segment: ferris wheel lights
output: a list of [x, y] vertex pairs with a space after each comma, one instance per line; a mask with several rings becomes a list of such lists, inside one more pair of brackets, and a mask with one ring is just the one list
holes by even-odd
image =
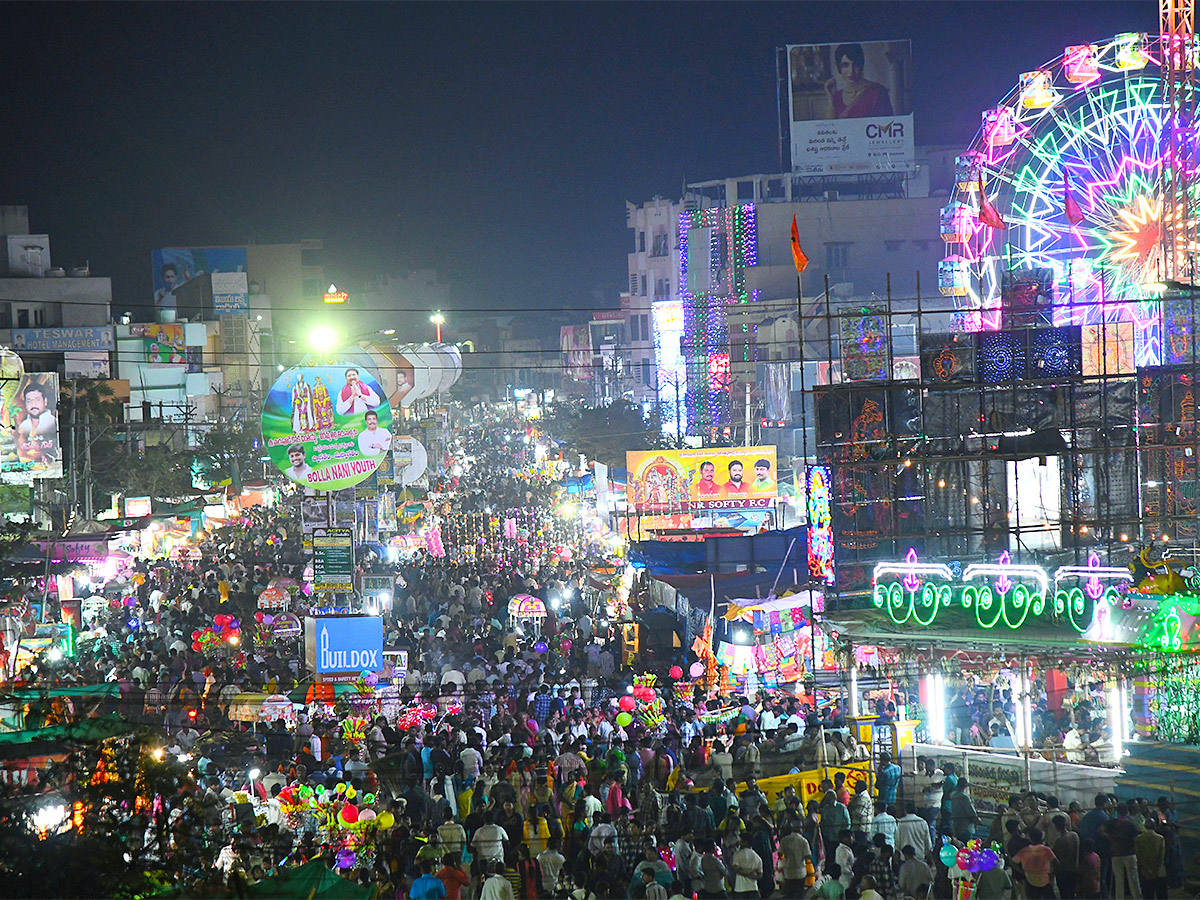
[[1021, 73], [1019, 90], [1020, 102], [1025, 109], [1046, 109], [1058, 101], [1060, 95], [1053, 85], [1051, 72], [1044, 70]]
[[1087, 84], [1100, 78], [1096, 45], [1086, 44], [1069, 46], [1065, 48], [1063, 62], [1063, 69], [1067, 81], [1074, 84]]
[[1015, 118], [1012, 110], [1004, 106], [983, 112], [983, 126], [984, 138], [989, 147], [996, 148], [1006, 146], [1014, 141], [1017, 135]]
[[1114, 39], [1114, 56], [1116, 68], [1120, 70], [1136, 70], [1145, 68], [1149, 61], [1149, 55], [1147, 51], [1145, 34], [1136, 32], [1117, 34]]
[[970, 211], [964, 203], [955, 201], [942, 208], [940, 230], [943, 241], [947, 243], [964, 243], [972, 236], [973, 232], [970, 221]]
[[945, 296], [965, 296], [968, 292], [969, 273], [967, 260], [957, 255], [951, 255], [939, 262], [938, 273], [938, 285], [940, 293]]

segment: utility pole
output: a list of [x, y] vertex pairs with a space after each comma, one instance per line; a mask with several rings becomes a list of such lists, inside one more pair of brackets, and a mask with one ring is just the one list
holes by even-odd
[[746, 383], [745, 425], [744, 446], [750, 447], [751, 443], [751, 394], [752, 382], [748, 381]]
[[92, 472], [90, 414], [85, 416], [84, 426], [85, 430], [84, 436], [85, 440], [85, 518], [90, 522], [93, 518]]
[[77, 441], [77, 418], [79, 398], [77, 386], [77, 379], [72, 379], [71, 385], [72, 391], [72, 403], [70, 420], [71, 452], [71, 512], [73, 516], [78, 511], [78, 494], [77, 471], [78, 462]]

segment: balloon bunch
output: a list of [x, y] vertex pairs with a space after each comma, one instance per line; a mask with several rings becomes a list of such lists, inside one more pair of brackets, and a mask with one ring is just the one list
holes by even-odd
[[275, 620], [275, 616], [269, 613], [259, 611], [254, 614], [256, 625], [253, 637], [254, 644], [260, 646], [265, 646], [273, 643], [275, 636], [275, 632], [273, 626]]
[[442, 558], [446, 555], [441, 536], [440, 528], [431, 528], [426, 532], [425, 539], [426, 549], [429, 555], [436, 558]]
[[421, 704], [417, 703], [407, 708], [399, 717], [396, 724], [397, 728], [405, 731], [420, 727], [426, 722], [431, 721], [436, 718], [438, 710], [436, 704]]
[[634, 677], [633, 697], [638, 703], [637, 713], [638, 717], [648, 729], [653, 730], [664, 724], [665, 720], [663, 701], [653, 689], [658, 677], [653, 674], [644, 674]]
[[370, 723], [364, 716], [348, 716], [341, 722], [343, 733], [343, 739], [356, 748], [366, 740], [366, 733]]
[[379, 681], [378, 675], [374, 672], [363, 670], [353, 684], [357, 692], [364, 697], [369, 697], [373, 696]]
[[221, 636], [210, 627], [206, 627], [205, 629], [195, 630], [191, 633], [192, 641], [192, 650], [199, 652], [210, 652], [220, 647], [223, 642]]
[[361, 834], [371, 828], [383, 830], [391, 828], [395, 823], [393, 814], [386, 811], [377, 815], [369, 806], [375, 802], [375, 796], [370, 793], [360, 794], [353, 786], [339, 781], [332, 791], [320, 784], [314, 789], [304, 785], [297, 789], [297, 794], [308, 806], [321, 826], [335, 832], [342, 831]]
[[939, 852], [939, 858], [946, 867], [952, 870], [956, 867], [967, 877], [992, 870], [1000, 866], [1002, 862], [999, 852], [1001, 848], [999, 843], [994, 841], [990, 848], [984, 848], [981, 840], [975, 839], [968, 841], [966, 846], [961, 849], [953, 845], [948, 837], [943, 837], [943, 845]]

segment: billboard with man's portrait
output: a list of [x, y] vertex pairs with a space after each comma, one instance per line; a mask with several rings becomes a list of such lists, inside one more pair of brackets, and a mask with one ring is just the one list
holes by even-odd
[[293, 367], [280, 375], [266, 397], [261, 416], [262, 436], [269, 455], [279, 471], [292, 481], [325, 492], [354, 487], [373, 473], [392, 447], [392, 410], [376, 375], [362, 366], [343, 362]]
[[4, 403], [0, 413], [0, 481], [11, 484], [29, 484], [34, 478], [62, 478], [63, 469], [58, 427], [59, 378], [57, 373], [25, 373], [15, 384], [15, 390], [4, 390]]
[[789, 91], [788, 100], [792, 170], [800, 175], [850, 175], [913, 170], [915, 151], [910, 99], [912, 58], [910, 41], [875, 41], [870, 42], [788, 45]]
[[667, 514], [721, 510], [768, 508], [778, 496], [778, 478], [775, 446], [750, 447], [633, 451], [627, 453], [629, 503], [638, 514]]
[[157, 311], [173, 312], [177, 317], [194, 319], [213, 314], [235, 314], [248, 312], [248, 289], [244, 278], [230, 277], [237, 273], [247, 273], [247, 249], [243, 247], [214, 247], [210, 248], [164, 248], [151, 251], [154, 305]]

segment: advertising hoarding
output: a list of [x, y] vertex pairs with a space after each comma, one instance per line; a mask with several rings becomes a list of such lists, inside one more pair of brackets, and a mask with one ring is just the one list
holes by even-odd
[[5, 385], [3, 406], [0, 410], [0, 475], [5, 484], [29, 484], [33, 478], [62, 478], [63, 470], [58, 431], [57, 405], [59, 396], [59, 376], [55, 373], [28, 373]]
[[166, 248], [151, 250], [154, 305], [157, 310], [175, 311], [178, 316], [199, 317], [208, 311], [216, 286], [210, 280], [198, 277], [206, 274], [245, 273], [247, 269], [247, 249], [243, 247], [215, 247], [211, 248]]
[[912, 54], [909, 40], [852, 43], [788, 45], [790, 146], [793, 172], [803, 175], [844, 175], [912, 171], [915, 153], [910, 99]]
[[776, 451], [774, 446], [636, 451], [627, 453], [629, 503], [636, 512], [652, 514], [762, 508], [769, 507], [778, 494]]
[[130, 326], [130, 337], [142, 337], [144, 357], [147, 364], [152, 366], [171, 365], [185, 365], [187, 361], [187, 351], [185, 335], [185, 326], [181, 324], [137, 324]]
[[114, 349], [114, 335], [112, 326], [72, 327], [16, 329], [12, 330], [12, 348], [17, 351], [54, 352], [77, 350], [101, 350], [106, 351]]
[[354, 561], [353, 528], [314, 528], [312, 535], [313, 559], [313, 588], [315, 592], [326, 592], [349, 591], [353, 589]]
[[306, 617], [304, 621], [305, 658], [309, 669], [319, 675], [368, 671], [380, 671], [383, 667], [383, 623], [381, 617], [353, 617], [332, 616], [318, 618]]
[[360, 366], [343, 362], [293, 367], [279, 376], [265, 399], [260, 420], [264, 443], [275, 466], [291, 481], [321, 490], [336, 490], [354, 486], [372, 474], [391, 447], [392, 410], [374, 373]]
[[244, 271], [211, 272], [211, 281], [213, 311], [215, 315], [243, 315], [249, 312], [248, 274]]

